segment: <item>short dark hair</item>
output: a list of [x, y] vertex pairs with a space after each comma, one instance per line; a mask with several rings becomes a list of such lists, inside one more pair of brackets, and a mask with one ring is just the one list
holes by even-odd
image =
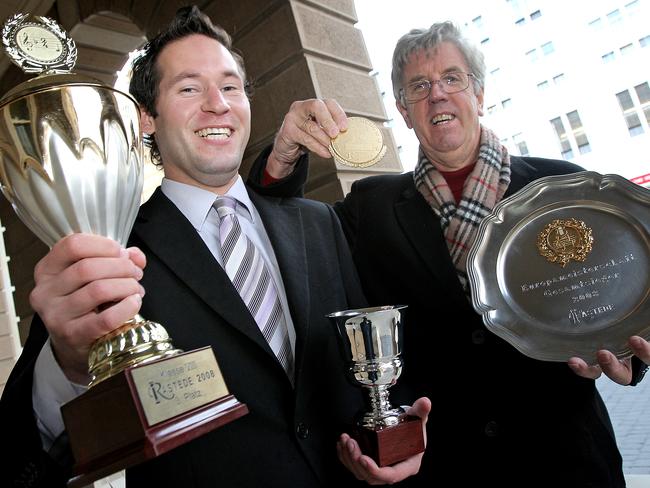
[[[251, 88], [246, 78], [244, 63], [242, 56], [232, 48], [232, 41], [230, 35], [221, 27], [213, 24], [209, 17], [195, 5], [183, 7], [177, 10], [175, 17], [167, 27], [146, 43], [142, 49], [142, 53], [133, 63], [129, 91], [141, 106], [153, 117], [157, 117], [156, 104], [160, 79], [160, 73], [156, 64], [158, 57], [165, 46], [171, 42], [196, 34], [200, 34], [215, 39], [228, 50], [235, 60], [245, 85], [246, 94], [250, 96]], [[144, 145], [149, 148], [152, 160], [158, 167], [162, 164], [159, 150], [153, 134], [143, 136]]]

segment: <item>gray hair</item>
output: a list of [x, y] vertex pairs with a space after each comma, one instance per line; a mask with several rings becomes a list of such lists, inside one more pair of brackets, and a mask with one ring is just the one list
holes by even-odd
[[396, 45], [393, 55], [391, 79], [393, 86], [393, 92], [396, 100], [405, 105], [400, 93], [402, 86], [403, 72], [411, 54], [417, 51], [434, 49], [443, 42], [453, 43], [459, 50], [465, 59], [469, 70], [474, 76], [472, 77], [475, 91], [483, 89], [485, 78], [485, 65], [483, 53], [464, 36], [458, 28], [451, 22], [447, 21], [440, 23], [435, 23], [427, 29], [414, 29], [400, 38]]

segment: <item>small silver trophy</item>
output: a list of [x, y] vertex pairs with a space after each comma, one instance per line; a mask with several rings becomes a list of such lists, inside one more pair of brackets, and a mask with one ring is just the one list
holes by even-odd
[[363, 452], [372, 457], [379, 466], [390, 465], [407, 458], [424, 450], [423, 433], [420, 418], [408, 416], [401, 407], [393, 407], [388, 398], [388, 388], [395, 384], [402, 371], [401, 349], [402, 345], [402, 324], [400, 311], [407, 306], [383, 306], [371, 308], [341, 311], [328, 315], [336, 327], [344, 359], [349, 364], [348, 375], [353, 384], [360, 385], [366, 389], [368, 410], [359, 414], [356, 420], [352, 435], [358, 442]]

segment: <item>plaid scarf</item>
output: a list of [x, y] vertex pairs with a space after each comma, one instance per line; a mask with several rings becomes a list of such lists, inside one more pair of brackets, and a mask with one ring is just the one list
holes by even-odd
[[461, 201], [457, 205], [452, 193], [443, 176], [427, 158], [420, 147], [418, 163], [414, 171], [414, 180], [417, 188], [439, 218], [452, 260], [465, 293], [469, 295], [469, 286], [466, 265], [468, 252], [475, 239], [479, 224], [502, 198], [510, 182], [510, 158], [506, 147], [502, 145], [496, 135], [490, 130], [481, 125], [481, 139], [477, 162], [464, 184]]

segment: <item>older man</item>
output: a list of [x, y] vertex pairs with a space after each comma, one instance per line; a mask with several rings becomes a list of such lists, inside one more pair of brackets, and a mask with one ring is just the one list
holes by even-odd
[[[371, 177], [356, 182], [343, 202], [336, 205], [367, 298], [372, 304], [408, 303], [405, 333], [405, 371], [394, 392], [407, 400], [410, 396], [428, 395], [434, 403], [428, 429], [430, 447], [415, 485], [428, 486], [443, 476], [459, 486], [521, 486], [624, 487], [622, 464], [609, 417], [593, 381], [602, 371], [621, 384], [636, 383], [646, 367], [639, 359], [619, 361], [608, 351], [598, 351], [599, 366], [588, 367], [581, 359], [572, 358], [568, 365], [532, 360], [484, 328], [481, 318], [470, 305], [466, 267], [467, 251], [475, 237], [478, 225], [500, 200], [540, 177], [577, 172], [582, 168], [564, 161], [510, 156], [498, 137], [478, 121], [483, 112], [485, 66], [482, 54], [448, 21], [423, 30], [412, 30], [398, 41], [393, 58], [392, 80], [398, 108], [408, 127], [414, 130], [420, 143], [419, 161], [413, 173]], [[250, 177], [267, 185], [266, 191], [276, 194], [298, 193], [306, 168], [302, 152], [305, 147], [325, 158], [330, 138], [346, 127], [340, 107], [333, 101], [310, 100], [293, 104], [270, 152], [265, 174], [260, 159]], [[650, 363], [650, 345], [640, 337], [631, 337], [630, 348], [645, 362]], [[354, 441], [347, 440], [348, 455], [355, 460], [361, 455]]]

